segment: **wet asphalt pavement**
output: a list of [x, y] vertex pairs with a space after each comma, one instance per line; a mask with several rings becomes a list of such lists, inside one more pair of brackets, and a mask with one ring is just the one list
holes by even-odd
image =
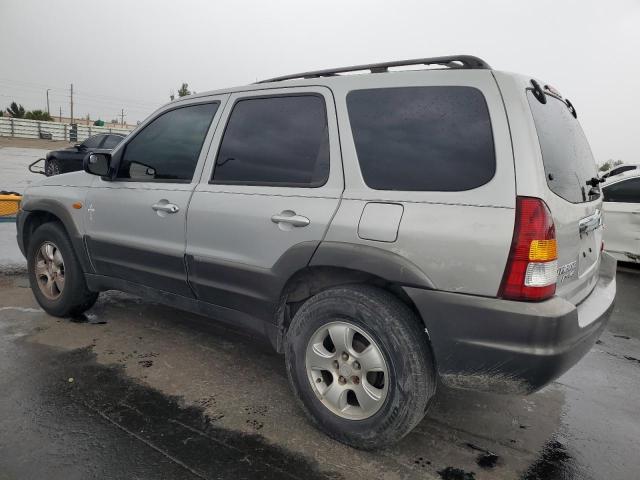
[[[538, 393], [528, 396], [506, 396], [439, 388], [433, 406], [419, 426], [396, 446], [377, 452], [361, 452], [332, 441], [309, 425], [289, 390], [283, 361], [265, 342], [222, 327], [206, 319], [115, 292], [103, 293], [97, 304], [80, 319], [57, 319], [42, 312], [33, 298], [24, 271], [24, 261], [15, 244], [15, 224], [0, 224], [0, 480], [33, 479], [244, 479], [363, 479], [546, 479], [626, 480], [640, 478], [640, 267], [619, 267], [617, 304], [609, 326], [591, 352], [569, 372]], [[16, 167], [0, 180], [24, 186], [31, 181]], [[0, 162], [6, 156], [28, 164], [30, 152], [0, 148]]]
[[0, 479], [44, 479], [129, 478], [148, 479], [235, 478], [421, 478], [474, 479], [503, 478], [538, 479], [637, 479], [640, 447], [640, 269], [626, 268], [618, 272], [618, 298], [612, 321], [597, 345], [577, 366], [544, 390], [530, 396], [504, 396], [439, 388], [435, 403], [424, 421], [398, 445], [373, 454], [350, 449], [323, 436], [306, 422], [288, 388], [283, 362], [264, 342], [221, 327], [211, 321], [114, 292], [104, 293], [96, 306], [80, 319], [58, 319], [45, 315], [35, 304], [24, 273], [0, 276]]

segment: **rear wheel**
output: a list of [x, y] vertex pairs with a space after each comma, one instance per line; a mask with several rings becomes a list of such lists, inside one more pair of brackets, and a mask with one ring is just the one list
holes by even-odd
[[45, 174], [46, 176], [50, 176], [57, 175], [61, 173], [60, 165], [57, 159], [53, 158], [54, 159], [49, 159], [45, 160]]
[[91, 292], [86, 285], [83, 273], [72, 246], [64, 229], [59, 223], [52, 222], [44, 224], [37, 228], [29, 242], [27, 259], [30, 284], [35, 297], [42, 308], [49, 314], [60, 317], [76, 315], [81, 313], [93, 306], [98, 296], [98, 292]]
[[363, 285], [332, 288], [309, 299], [296, 314], [288, 331], [285, 354], [288, 374], [291, 384], [305, 411], [318, 428], [337, 440], [359, 449], [374, 449], [396, 442], [410, 431], [423, 417], [435, 391], [436, 379], [428, 341], [419, 321], [408, 307], [389, 292], [370, 286]]

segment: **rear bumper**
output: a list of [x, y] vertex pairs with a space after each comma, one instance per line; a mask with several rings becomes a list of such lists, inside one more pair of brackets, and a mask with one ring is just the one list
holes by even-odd
[[405, 291], [413, 300], [425, 322], [431, 341], [439, 374], [443, 382], [449, 386], [510, 393], [530, 393], [544, 386], [565, 372], [588, 352], [605, 327], [612, 312], [616, 290], [616, 259], [603, 252], [600, 268], [599, 280], [590, 295], [577, 306], [559, 297], [538, 303], [518, 302], [405, 287]]

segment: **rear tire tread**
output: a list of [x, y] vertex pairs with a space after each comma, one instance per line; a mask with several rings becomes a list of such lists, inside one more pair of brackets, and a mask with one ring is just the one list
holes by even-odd
[[[350, 285], [328, 289], [309, 299], [296, 313], [286, 336], [285, 355], [289, 380], [303, 410], [315, 426], [338, 441], [363, 450], [372, 450], [395, 443], [412, 430], [423, 418], [435, 393], [436, 379], [432, 353], [423, 325], [410, 308], [390, 292], [370, 285]], [[355, 321], [366, 329], [388, 355], [387, 361], [395, 371], [395, 382], [389, 385], [388, 403], [370, 418], [364, 420], [350, 421], [333, 414], [318, 400], [308, 383], [303, 353], [308, 338], [327, 317], [339, 311], [351, 321]], [[302, 358], [301, 362], [296, 362], [296, 358]]]

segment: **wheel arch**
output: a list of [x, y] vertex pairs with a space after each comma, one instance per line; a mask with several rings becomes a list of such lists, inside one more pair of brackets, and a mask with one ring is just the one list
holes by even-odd
[[82, 235], [78, 230], [70, 214], [63, 205], [54, 200], [48, 199], [39, 199], [30, 201], [22, 207], [23, 209], [18, 227], [19, 233], [19, 240], [21, 241], [23, 252], [26, 256], [28, 252], [30, 239], [37, 228], [41, 225], [48, 222], [57, 222], [61, 224], [69, 238], [82, 268], [83, 272], [93, 272], [84, 243]]
[[389, 292], [411, 309], [426, 330], [426, 325], [413, 301], [402, 287], [412, 286], [430, 289], [435, 288], [430, 279], [414, 264], [405, 258], [391, 252], [375, 247], [337, 242], [323, 242], [316, 250], [308, 265], [292, 273], [282, 287], [276, 311], [277, 337], [275, 341], [277, 351], [282, 352], [286, 333], [293, 317], [302, 304], [309, 298], [325, 290], [338, 286], [352, 284], [365, 284], [372, 285]]

